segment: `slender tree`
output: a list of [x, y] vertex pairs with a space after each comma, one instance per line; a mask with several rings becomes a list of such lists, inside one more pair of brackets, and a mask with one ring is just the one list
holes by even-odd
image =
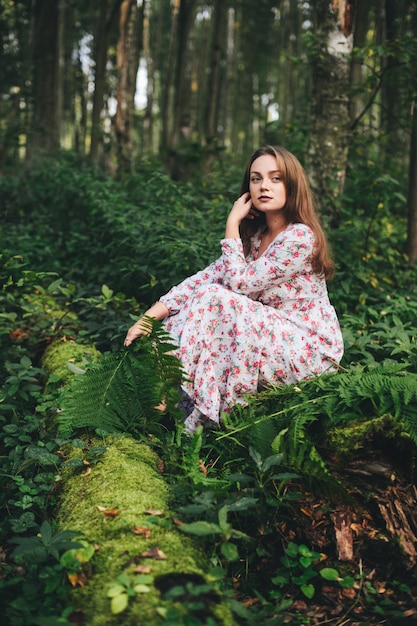
[[[417, 48], [414, 44], [414, 54], [412, 57], [412, 69], [411, 73], [412, 93], [411, 122], [411, 135], [409, 161], [408, 207], [407, 242], [407, 251], [410, 262], [417, 263], [417, 68]], [[413, 37], [413, 42], [415, 42], [417, 35], [417, 2], [413, 1], [413, 9], [411, 23], [411, 29]]]
[[108, 58], [108, 50], [110, 34], [115, 30], [122, 0], [113, 0], [111, 5], [108, 0], [100, 0], [99, 5], [99, 15], [94, 40], [94, 89], [92, 107], [91, 134], [90, 149], [89, 154], [91, 161], [95, 162], [98, 157], [102, 128], [101, 120], [104, 104], [104, 97], [106, 85], [106, 66]]
[[224, 71], [226, 46], [227, 24], [227, 4], [222, 0], [214, 0], [213, 9], [211, 41], [209, 63], [206, 74], [207, 75], [206, 102], [204, 118], [206, 153], [206, 169], [210, 169], [211, 162], [216, 151], [218, 140], [218, 129], [219, 117], [220, 95], [224, 82]]
[[312, 89], [311, 128], [306, 165], [313, 190], [322, 213], [326, 215], [334, 225], [339, 220], [338, 198], [344, 186], [348, 154], [350, 128], [349, 107], [349, 83], [352, 23], [353, 25], [353, 2], [349, 0], [336, 0], [330, 4], [327, 0], [316, 0], [314, 4], [313, 25], [313, 38], [310, 58]]
[[170, 176], [175, 179], [182, 177], [180, 160], [177, 155], [180, 145], [183, 140], [187, 141], [191, 133], [192, 127], [191, 99], [192, 63], [192, 57], [193, 51], [191, 34], [195, 18], [196, 6], [196, 0], [180, 0], [178, 15], [174, 77], [172, 93], [172, 123], [169, 129], [167, 140], [167, 166]]
[[139, 64], [139, 56], [143, 43], [143, 12], [145, 0], [142, 1], [141, 10], [137, 5], [137, 0], [122, 0], [120, 7], [120, 28], [117, 52], [118, 85], [117, 94], [117, 108], [115, 118], [115, 130], [117, 142], [118, 171], [122, 172], [131, 169], [134, 152], [132, 142], [132, 124], [134, 112], [134, 103], [136, 88], [136, 81]]
[[[26, 1], [21, 0], [15, 3], [1, 6], [0, 15], [0, 165], [18, 160], [19, 156], [19, 137], [26, 134], [26, 112], [29, 107], [29, 100], [31, 73], [30, 53], [32, 48], [30, 40], [30, 28], [31, 8]], [[10, 45], [11, 39], [15, 45]]]

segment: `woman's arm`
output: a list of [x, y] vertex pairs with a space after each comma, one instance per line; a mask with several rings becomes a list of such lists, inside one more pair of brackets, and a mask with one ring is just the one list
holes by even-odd
[[240, 240], [226, 239], [222, 241], [224, 273], [223, 284], [230, 289], [237, 293], [250, 294], [263, 291], [288, 280], [296, 274], [312, 272], [311, 257], [314, 245], [314, 235], [309, 228], [301, 224], [296, 224], [277, 237], [264, 254], [256, 260], [248, 262], [244, 257], [243, 248]]
[[144, 317], [148, 317], [153, 318], [157, 320], [163, 320], [168, 316], [169, 312], [167, 307], [161, 302], [157, 301], [154, 305], [152, 305], [140, 319], [128, 330], [124, 343], [125, 346], [128, 346], [136, 339], [141, 335], [145, 335], [149, 333], [149, 329], [148, 325], [143, 323]]
[[195, 289], [205, 284], [222, 284], [223, 274], [223, 265], [220, 257], [206, 268], [187, 278], [177, 285], [173, 287], [164, 295], [160, 297], [160, 301], [166, 306], [170, 315], [174, 314], [180, 310], [189, 298], [193, 296]]

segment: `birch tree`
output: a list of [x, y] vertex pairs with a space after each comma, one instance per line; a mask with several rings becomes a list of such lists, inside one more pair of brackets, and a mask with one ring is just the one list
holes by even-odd
[[344, 186], [348, 155], [350, 129], [349, 100], [350, 55], [352, 48], [352, 22], [354, 6], [352, 0], [335, 0], [331, 3], [326, 0], [315, 0], [314, 7], [310, 60], [312, 89], [311, 126], [306, 166], [319, 209], [325, 214], [331, 223], [336, 224], [339, 218], [338, 199]]

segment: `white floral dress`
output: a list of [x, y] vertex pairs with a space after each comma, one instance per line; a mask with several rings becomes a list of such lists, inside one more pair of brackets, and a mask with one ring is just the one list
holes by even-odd
[[225, 239], [221, 240], [222, 256], [205, 269], [188, 278], [160, 298], [170, 312], [164, 323], [178, 348], [176, 352], [188, 377], [182, 388], [190, 398], [196, 410], [187, 422], [193, 426], [207, 418], [219, 424], [221, 412], [228, 411], [237, 403], [245, 404], [245, 394], [254, 394], [266, 384], [288, 384], [336, 370], [343, 353], [343, 343], [339, 323], [334, 309], [329, 301], [325, 279], [315, 274], [310, 266], [315, 237], [310, 228], [303, 224], [291, 224], [279, 234], [259, 258], [260, 234], [254, 237], [250, 254], [245, 259], [241, 239]]

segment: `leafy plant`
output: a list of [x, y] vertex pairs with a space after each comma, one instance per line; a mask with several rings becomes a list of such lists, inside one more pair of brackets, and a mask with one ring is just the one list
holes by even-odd
[[74, 536], [80, 535], [80, 532], [64, 530], [54, 534], [51, 526], [48, 521], [44, 521], [41, 526], [37, 535], [33, 537], [17, 537], [10, 540], [13, 543], [18, 544], [11, 554], [11, 558], [25, 563], [29, 566], [36, 566], [47, 561], [51, 557], [58, 561], [60, 553], [67, 550], [81, 548], [83, 545], [72, 540]]
[[111, 601], [111, 610], [112, 614], [118, 614], [122, 612], [127, 608], [130, 597], [133, 597], [137, 594], [147, 593], [151, 590], [149, 585], [153, 584], [154, 578], [151, 574], [142, 574], [138, 576], [137, 575], [133, 581], [127, 574], [120, 574], [114, 584], [108, 589], [107, 594]]
[[[234, 418], [234, 426], [218, 436], [219, 440], [239, 437], [241, 443], [250, 440], [255, 448], [259, 439], [263, 446], [270, 445], [270, 450], [284, 455], [283, 464], [306, 477], [332, 486], [333, 490], [338, 491], [338, 484], [322, 459], [316, 443], [323, 442], [323, 436], [333, 428], [372, 420], [387, 415], [391, 416], [393, 423], [413, 444], [417, 445], [417, 375], [403, 370], [400, 366], [380, 366], [368, 369], [357, 367], [341, 373], [321, 376], [316, 379], [280, 388], [269, 389], [249, 400], [249, 408], [242, 411], [238, 408]], [[265, 433], [261, 435], [265, 424]], [[254, 429], [255, 437], [251, 436]]]
[[[12, 626], [35, 624], [47, 624], [51, 617], [59, 621], [57, 607], [67, 595], [70, 587], [66, 580], [66, 572], [60, 561], [61, 554], [70, 549], [78, 548], [82, 545], [73, 539], [81, 533], [66, 530], [54, 533], [51, 525], [48, 521], [44, 521], [36, 535], [25, 537], [14, 537], [9, 542], [17, 544], [10, 556], [15, 565], [9, 565], [6, 570], [7, 576], [3, 575], [0, 585], [0, 596], [8, 596], [7, 609], [2, 616], [9, 620]], [[61, 624], [69, 624], [65, 617], [69, 612], [61, 609]]]
[[117, 353], [107, 353], [97, 363], [93, 364], [82, 374], [75, 376], [69, 388], [62, 395], [61, 411], [58, 419], [63, 434], [68, 435], [72, 429], [81, 427], [102, 428], [110, 432], [115, 431], [127, 432], [139, 437], [159, 430], [161, 425], [161, 412], [157, 407], [163, 402], [173, 415], [177, 413], [176, 405], [179, 400], [179, 388], [183, 373], [178, 359], [172, 355], [173, 345], [168, 343], [169, 337], [162, 324], [148, 319], [149, 336], [139, 338], [132, 346]]
[[314, 596], [316, 590], [314, 585], [311, 581], [319, 576], [325, 580], [336, 582], [345, 588], [353, 587], [355, 582], [353, 577], [349, 576], [341, 576], [335, 568], [326, 567], [319, 569], [318, 565], [322, 556], [321, 554], [309, 548], [303, 544], [298, 545], [294, 542], [289, 542], [285, 549], [285, 555], [281, 559], [281, 565], [276, 571], [275, 575], [270, 581], [279, 588], [288, 590], [291, 585], [295, 585], [299, 587], [304, 596], [310, 599]]

